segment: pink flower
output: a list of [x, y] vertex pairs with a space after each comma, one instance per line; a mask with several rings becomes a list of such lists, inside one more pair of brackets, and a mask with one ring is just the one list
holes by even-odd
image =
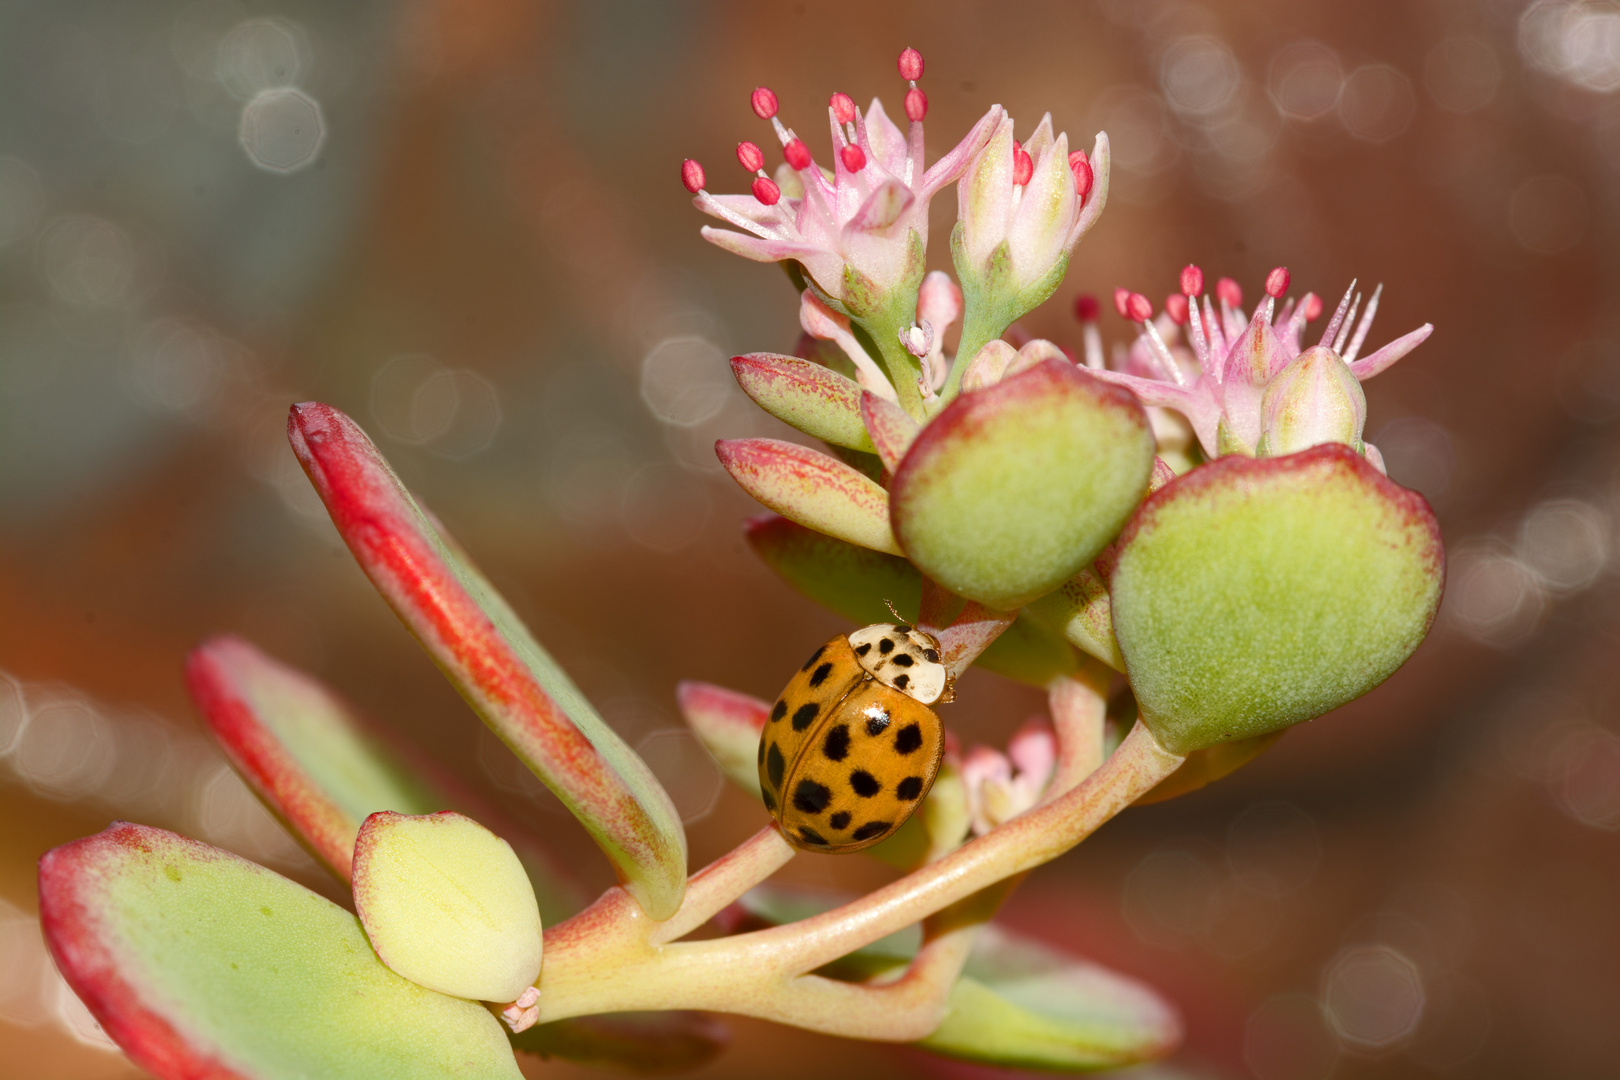
[[972, 832], [978, 837], [1036, 805], [1057, 770], [1057, 744], [1051, 723], [1044, 717], [1035, 717], [1026, 722], [1011, 738], [1006, 755], [987, 746], [976, 745], [963, 757], [960, 774], [966, 795]]
[[[1323, 306], [1314, 293], [1277, 305], [1289, 285], [1287, 270], [1279, 267], [1266, 277], [1266, 297], [1247, 320], [1241, 308], [1242, 293], [1236, 282], [1224, 277], [1216, 284], [1217, 309], [1203, 289], [1203, 273], [1194, 265], [1182, 273], [1182, 292], [1167, 301], [1165, 313], [1155, 319], [1147, 297], [1119, 290], [1115, 303], [1122, 316], [1140, 324], [1141, 335], [1111, 370], [1105, 365], [1099, 338], [1087, 333], [1086, 364], [1100, 377], [1133, 390], [1145, 405], [1170, 408], [1187, 417], [1208, 457], [1232, 453], [1255, 455], [1264, 435], [1267, 387], [1302, 354], [1306, 323], [1319, 315]], [[1358, 324], [1354, 319], [1361, 300], [1352, 282], [1316, 347], [1342, 364], [1356, 385], [1390, 367], [1428, 337], [1434, 328], [1428, 323], [1358, 360], [1376, 311], [1382, 286], [1374, 292]], [[1358, 443], [1365, 411], [1356, 412], [1351, 394], [1342, 398], [1314, 397], [1321, 409], [1336, 411], [1308, 424], [1295, 407], [1285, 443], [1293, 445], [1313, 431], [1339, 430], [1346, 418], [1355, 424]], [[1338, 371], [1314, 350], [1312, 378], [1299, 380], [1295, 396], [1339, 384]], [[1278, 424], [1286, 411], [1274, 394], [1273, 419]]]
[[774, 182], [763, 189], [764, 170], [759, 168], [753, 195], [713, 195], [699, 188], [694, 203], [701, 209], [742, 231], [705, 227], [701, 235], [722, 248], [760, 262], [796, 260], [826, 297], [858, 319], [888, 308], [896, 291], [913, 294], [923, 275], [930, 199], [942, 188], [958, 179], [1005, 114], [994, 105], [961, 142], [930, 168], [924, 168], [923, 123], [928, 103], [910, 75], [920, 75], [921, 64], [914, 50], [905, 51], [898, 66], [911, 83], [905, 103], [910, 133], [901, 133], [875, 97], [864, 115], [845, 94], [835, 94], [828, 109], [834, 153], [831, 172], [816, 163], [806, 143], [778, 119], [776, 96], [765, 87], [754, 91], [755, 113], [772, 122], [787, 159]]

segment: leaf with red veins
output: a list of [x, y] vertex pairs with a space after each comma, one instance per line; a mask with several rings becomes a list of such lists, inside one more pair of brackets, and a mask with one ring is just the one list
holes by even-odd
[[897, 555], [901, 553], [890, 527], [888, 495], [883, 488], [852, 468], [819, 451], [780, 440], [756, 438], [718, 441], [715, 448], [721, 463], [742, 488], [768, 508], [813, 530], [877, 551]]
[[907, 450], [920, 430], [916, 422], [896, 404], [869, 392], [862, 392], [860, 404], [860, 412], [867, 432], [884, 466], [891, 474], [897, 469]]
[[279, 1080], [284, 1077], [388, 1076], [392, 1080], [436, 1080], [451, 1075], [472, 1080], [520, 1080], [521, 1075], [498, 1020], [477, 1003], [436, 993], [397, 976], [378, 961], [354, 915], [292, 881], [229, 853], [163, 830], [117, 822], [104, 832], [52, 850], [39, 863], [40, 923], [59, 970], [104, 1029], [135, 1063], [163, 1080]]
[[768, 353], [753, 353], [731, 358], [732, 371], [743, 391], [767, 412], [808, 435], [850, 449], [871, 452], [875, 449], [862, 420], [860, 400], [863, 392], [858, 383], [821, 364], [800, 358]]
[[653, 919], [667, 918], [678, 909], [685, 888], [686, 837], [672, 803], [649, 769], [604, 721], [479, 572], [456, 553], [420, 509], [372, 443], [349, 417], [328, 406], [307, 402], [293, 407], [289, 420], [289, 440], [353, 554], [375, 586], [486, 723], [572, 811], [610, 859], [629, 892]]

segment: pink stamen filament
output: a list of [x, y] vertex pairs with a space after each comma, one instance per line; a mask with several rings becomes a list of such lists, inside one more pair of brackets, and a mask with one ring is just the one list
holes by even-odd
[[1343, 355], [1346, 364], [1355, 360], [1369, 332], [1381, 297], [1382, 283], [1378, 283], [1369, 301], [1347, 350]]
[[1357, 281], [1353, 279], [1324, 330], [1318, 345], [1327, 345], [1334, 341], [1342, 324], [1354, 293]]

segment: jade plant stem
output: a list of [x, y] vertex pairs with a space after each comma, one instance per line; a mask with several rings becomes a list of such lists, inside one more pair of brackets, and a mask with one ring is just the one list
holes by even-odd
[[[715, 940], [653, 944], [653, 923], [613, 890], [595, 906], [547, 934], [538, 1022], [599, 1012], [693, 1008], [737, 1012], [853, 1037], [892, 1038], [908, 1036], [872, 1006], [882, 999], [898, 1002], [888, 1010], [920, 1010], [919, 1001], [937, 1002], [940, 987], [915, 966], [898, 983], [876, 987], [855, 986], [804, 974], [1052, 858], [1071, 848], [1178, 767], [1184, 758], [1161, 748], [1144, 726], [1139, 723], [1107, 762], [1076, 788], [976, 839], [930, 865], [847, 905], [792, 924]], [[714, 867], [714, 897], [749, 880], [772, 863], [771, 843], [757, 836], [735, 869]], [[921, 970], [952, 961], [957, 949], [972, 944], [959, 938], [950, 948], [936, 949]], [[626, 919], [646, 922], [646, 931], [630, 934], [610, 925]], [[920, 986], [936, 998], [907, 996]], [[898, 988], [890, 998], [872, 998]]]

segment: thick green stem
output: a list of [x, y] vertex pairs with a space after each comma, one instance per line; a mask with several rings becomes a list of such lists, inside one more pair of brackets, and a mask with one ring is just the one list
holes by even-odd
[[959, 393], [962, 377], [967, 367], [985, 345], [1001, 336], [1009, 324], [1000, 320], [998, 312], [988, 312], [984, 310], [986, 305], [969, 303], [957, 352], [947, 379], [935, 407], [936, 413], [951, 401]]

